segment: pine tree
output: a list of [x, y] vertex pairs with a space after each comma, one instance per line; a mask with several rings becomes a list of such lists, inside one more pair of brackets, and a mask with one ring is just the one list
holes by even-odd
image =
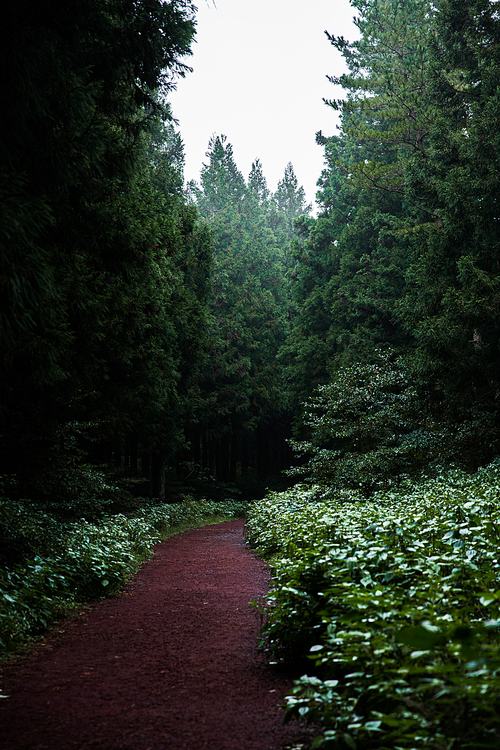
[[[185, 357], [192, 357], [180, 319], [188, 317], [189, 304], [181, 285], [190, 275], [181, 270], [195, 258], [198, 232], [191, 209], [181, 207], [173, 153], [163, 178], [164, 198], [152, 187], [160, 181], [158, 169], [151, 178], [146, 149], [150, 130], [161, 130], [161, 119], [170, 115], [158, 102], [158, 90], [166, 92], [187, 68], [182, 59], [189, 51], [194, 32], [194, 8], [185, 0], [135, 2], [119, 0], [57, 3], [52, 0], [22, 0], [6, 10], [0, 32], [0, 50], [5, 86], [1, 119], [0, 176], [2, 266], [1, 329], [3, 356], [1, 379], [4, 396], [0, 413], [3, 471], [35, 475], [50, 465], [47, 456], [54, 456], [64, 426], [89, 421], [114, 440], [147, 423], [151, 440], [170, 446], [178, 439], [163, 422], [169, 411], [175, 416], [182, 411], [179, 394]], [[201, 239], [198, 271], [205, 266]]]
[[353, 0], [352, 5], [360, 12], [355, 21], [361, 35], [359, 40], [349, 43], [342, 37], [327, 34], [333, 46], [342, 53], [350, 72], [338, 77], [329, 77], [332, 83], [341, 85], [349, 94], [343, 100], [326, 100], [328, 104], [341, 113], [343, 133], [348, 136], [353, 146], [347, 166], [350, 178], [365, 186], [373, 186], [382, 191], [404, 192], [405, 162], [416, 151], [425, 158], [427, 151], [426, 141], [433, 117], [429, 93], [429, 39], [433, 33], [434, 8], [430, 0]]
[[259, 159], [256, 159], [252, 164], [250, 173], [247, 181], [248, 193], [258, 202], [259, 206], [267, 206], [270, 197], [270, 193], [268, 189], [267, 182], [263, 172], [263, 168]]
[[348, 73], [331, 81], [344, 87], [348, 95], [342, 100], [326, 102], [341, 113], [341, 134], [327, 138], [320, 132], [316, 138], [325, 150], [325, 168], [318, 182], [320, 214], [315, 223], [302, 222], [295, 248], [294, 293], [299, 311], [286, 350], [288, 377], [298, 405], [318, 383], [326, 383], [340, 366], [371, 361], [380, 347], [402, 351], [411, 344], [411, 335], [405, 332], [397, 314], [397, 306], [406, 289], [405, 272], [411, 260], [411, 232], [415, 222], [428, 219], [419, 202], [409, 203], [406, 188], [406, 172], [416, 153], [420, 159], [426, 159], [427, 139], [432, 117], [428, 77], [430, 55], [427, 44], [432, 28], [432, 7], [425, 0], [369, 2], [358, 0], [352, 4], [360, 12], [356, 21], [361, 37], [351, 44], [341, 37], [328, 35], [333, 45], [343, 54], [349, 69]]
[[299, 185], [292, 163], [291, 162], [286, 165], [283, 177], [278, 183], [277, 188], [273, 196], [273, 200], [277, 214], [277, 224], [284, 226], [290, 237], [293, 235], [293, 222], [301, 216], [310, 214], [312, 206], [306, 203], [305, 189]]
[[403, 308], [404, 316], [418, 343], [417, 367], [423, 380], [432, 384], [435, 407], [463, 424], [477, 422], [483, 433], [476, 441], [487, 456], [496, 447], [495, 426], [498, 411], [500, 335], [498, 308], [500, 273], [498, 246], [498, 166], [500, 154], [498, 138], [498, 78], [500, 70], [498, 16], [494, 5], [482, 0], [466, 4], [443, 0], [437, 15], [437, 39], [432, 48], [432, 89], [435, 117], [429, 140], [429, 159], [413, 163], [409, 181], [409, 192], [423, 203], [433, 220], [422, 224], [415, 236], [416, 259], [410, 273], [411, 284]]

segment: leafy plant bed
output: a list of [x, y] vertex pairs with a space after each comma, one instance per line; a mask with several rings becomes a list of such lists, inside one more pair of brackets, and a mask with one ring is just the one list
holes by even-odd
[[272, 561], [274, 584], [266, 607], [265, 642], [273, 655], [286, 660], [307, 659], [310, 666], [287, 698], [288, 716], [322, 722], [323, 731], [312, 747], [403, 750], [500, 747], [500, 638], [500, 462], [471, 475], [453, 469], [433, 479], [403, 483], [397, 491], [375, 493], [366, 501], [353, 491], [340, 491], [334, 499], [327, 497], [324, 490], [299, 485], [285, 493], [272, 493], [252, 506], [246, 532], [251, 543]]
[[182, 502], [174, 504], [146, 505], [136, 510], [133, 517], [120, 514], [104, 517], [98, 521], [90, 522], [85, 520], [62, 522], [28, 502], [3, 500], [0, 505], [0, 525], [5, 543], [9, 547], [11, 556], [16, 562], [0, 571], [0, 649], [5, 652], [14, 651], [24, 646], [29, 639], [41, 633], [52, 623], [82, 602], [98, 599], [116, 592], [151, 554], [155, 544], [173, 534], [192, 528], [233, 518], [242, 518], [246, 513], [246, 504], [232, 500], [216, 502], [186, 498]]

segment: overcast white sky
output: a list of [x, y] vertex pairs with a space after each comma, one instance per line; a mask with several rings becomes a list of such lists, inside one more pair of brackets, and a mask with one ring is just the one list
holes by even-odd
[[337, 115], [322, 99], [342, 96], [342, 90], [333, 87], [325, 75], [338, 75], [345, 70], [342, 57], [329, 43], [324, 31], [354, 39], [357, 35], [352, 19], [355, 12], [346, 0], [214, 0], [198, 0], [197, 42], [193, 46], [194, 54], [186, 60], [194, 70], [178, 83], [177, 91], [170, 95], [174, 116], [178, 119], [186, 155], [185, 178], [198, 180], [210, 137], [213, 133], [226, 135], [233, 147], [236, 163], [246, 178], [255, 159], [260, 158], [270, 190], [275, 190], [288, 162], [292, 161], [299, 183], [305, 187], [308, 201], [314, 204], [316, 184], [323, 166], [323, 149], [315, 144], [315, 133], [320, 130], [327, 135], [336, 133]]

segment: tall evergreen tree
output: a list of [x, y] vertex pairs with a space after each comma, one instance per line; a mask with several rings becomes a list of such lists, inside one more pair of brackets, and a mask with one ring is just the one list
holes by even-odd
[[432, 117], [428, 80], [429, 54], [427, 44], [433, 9], [426, 0], [383, 0], [374, 3], [362, 0], [352, 2], [359, 13], [356, 23], [361, 37], [351, 44], [341, 37], [328, 35], [332, 43], [344, 56], [350, 72], [331, 81], [344, 87], [347, 93], [345, 99], [326, 102], [341, 114], [341, 135], [328, 138], [319, 133], [316, 140], [325, 148], [325, 169], [318, 183], [321, 213], [315, 222], [302, 222], [300, 236], [295, 245], [296, 260], [294, 292], [299, 311], [285, 353], [288, 363], [288, 376], [297, 402], [303, 400], [318, 383], [327, 382], [339, 366], [371, 361], [380, 346], [403, 351], [411, 341], [397, 317], [397, 304], [405, 290], [405, 271], [411, 259], [411, 228], [422, 212], [420, 204], [409, 204], [406, 189], [406, 171], [414, 153], [426, 159], [426, 141]]
[[343, 38], [328, 34], [331, 44], [343, 54], [349, 72], [339, 77], [329, 77], [331, 82], [342, 86], [347, 92], [347, 98], [340, 100], [327, 100], [328, 104], [341, 113], [343, 133], [348, 136], [353, 148], [349, 152], [348, 174], [361, 185], [374, 186], [383, 191], [404, 192], [406, 160], [415, 152], [426, 156], [426, 142], [433, 116], [429, 93], [429, 63], [430, 53], [429, 38], [433, 32], [434, 5], [428, 0], [352, 0], [352, 5], [360, 12], [355, 21], [361, 37], [350, 44]]
[[350, 73], [332, 80], [347, 89], [347, 98], [329, 103], [341, 113], [341, 136], [334, 138], [317, 137], [324, 145], [328, 163], [319, 183], [323, 211], [315, 223], [302, 223], [302, 237], [296, 248], [295, 293], [300, 311], [287, 346], [289, 377], [302, 399], [319, 383], [328, 381], [342, 365], [372, 361], [376, 348], [388, 346], [407, 353], [430, 421], [443, 437], [449, 459], [482, 460], [497, 450], [498, 356], [498, 334], [497, 145], [498, 20], [494, 6], [480, 0], [466, 7], [454, 0], [444, 0], [437, 6], [422, 0], [353, 0], [361, 38], [352, 44], [331, 35], [333, 45], [344, 54]]
[[258, 203], [261, 206], [266, 206], [270, 198], [270, 192], [268, 188], [266, 179], [263, 173], [263, 168], [259, 159], [256, 159], [252, 164], [251, 170], [248, 179], [248, 191]]
[[182, 207], [172, 165], [163, 174], [163, 193], [158, 192], [159, 170], [149, 171], [146, 148], [149, 130], [158, 130], [162, 112], [155, 90], [166, 92], [187, 68], [181, 59], [189, 53], [194, 31], [194, 9], [189, 0], [117, 0], [57, 3], [53, 0], [22, 0], [6, 10], [0, 32], [0, 49], [5, 90], [1, 117], [0, 176], [2, 268], [0, 321], [3, 353], [1, 379], [4, 396], [0, 413], [3, 471], [35, 474], [48, 465], [47, 451], [54, 451], [62, 425], [88, 419], [105, 434], [120, 437], [142, 425], [150, 443], [164, 451], [178, 440], [174, 419], [181, 409], [180, 385], [198, 333], [184, 323], [205, 293], [196, 275], [208, 273], [205, 242], [198, 232], [192, 209]]
[[299, 185], [292, 163], [288, 163], [285, 169], [283, 177], [278, 183], [277, 188], [273, 196], [273, 200], [276, 210], [276, 224], [284, 226], [285, 230], [291, 238], [293, 234], [293, 224], [295, 220], [302, 216], [307, 216], [311, 211], [312, 206], [306, 203], [305, 189]]
[[432, 220], [422, 224], [415, 236], [416, 260], [411, 269], [411, 285], [403, 306], [404, 315], [418, 342], [418, 367], [422, 378], [432, 384], [436, 405], [458, 420], [486, 421], [490, 426], [480, 441], [486, 453], [495, 449], [499, 386], [500, 329], [498, 304], [500, 287], [498, 169], [500, 150], [498, 136], [499, 24], [495, 4], [480, 0], [465, 5], [451, 0], [442, 0], [437, 15], [437, 37], [432, 49], [432, 89], [435, 116], [430, 136], [429, 158], [413, 162], [409, 190], [423, 204]]

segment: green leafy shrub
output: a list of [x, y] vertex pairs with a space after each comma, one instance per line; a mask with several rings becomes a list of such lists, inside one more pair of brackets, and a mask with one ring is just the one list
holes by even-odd
[[417, 483], [406, 481], [398, 491], [380, 491], [367, 500], [322, 497], [322, 489], [295, 488], [289, 492], [271, 495], [252, 506], [247, 533], [250, 541], [273, 558], [274, 580], [263, 634], [272, 653], [292, 661], [310, 659], [310, 672], [297, 681], [287, 701], [289, 718], [297, 715], [322, 724], [324, 730], [314, 747], [413, 750], [427, 747], [447, 749], [500, 746], [500, 723], [497, 711], [500, 699], [500, 563], [497, 555], [500, 538], [500, 462], [471, 475], [457, 470]]
[[413, 471], [415, 467], [428, 459], [431, 437], [419, 424], [419, 397], [403, 359], [392, 361], [390, 353], [379, 352], [377, 362], [373, 364], [356, 364], [339, 368], [331, 382], [318, 388], [305, 405], [304, 421], [312, 431], [310, 441], [292, 442], [292, 447], [300, 454], [308, 456], [307, 464], [289, 472], [293, 475], [308, 473], [312, 482], [336, 487], [353, 487], [371, 491]]
[[360, 489], [367, 495], [376, 490], [393, 487], [405, 479], [418, 475], [423, 471], [438, 471], [440, 466], [453, 462], [476, 466], [471, 455], [478, 452], [478, 441], [484, 440], [487, 435], [487, 425], [481, 417], [470, 412], [467, 418], [456, 424], [432, 416], [424, 406], [422, 397], [415, 385], [415, 375], [403, 357], [395, 358], [393, 352], [377, 350], [377, 360], [371, 364], [355, 364], [339, 368], [330, 383], [318, 387], [313, 395], [305, 404], [303, 420], [310, 430], [310, 440], [291, 441], [292, 448], [307, 461], [288, 471], [289, 476], [306, 476], [306, 481], [338, 490], [347, 488]]
[[61, 544], [62, 527], [59, 521], [50, 514], [41, 509], [36, 505], [28, 501], [11, 500], [0, 495], [0, 566], [11, 566], [27, 558], [32, 558], [48, 549], [47, 544], [48, 538], [52, 548]]
[[151, 525], [139, 519], [128, 519], [121, 514], [104, 520], [97, 525], [84, 521], [70, 526], [63, 557], [70, 563], [73, 592], [80, 601], [104, 596], [106, 588], [110, 592], [115, 591], [136, 568], [138, 562], [149, 557], [153, 546], [160, 538]]
[[0, 571], [0, 647], [4, 650], [13, 650], [24, 643], [28, 634], [33, 635], [39, 634], [56, 618], [64, 613], [73, 600], [71, 589], [71, 571], [69, 567], [52, 559], [45, 559], [38, 556], [13, 568]]

